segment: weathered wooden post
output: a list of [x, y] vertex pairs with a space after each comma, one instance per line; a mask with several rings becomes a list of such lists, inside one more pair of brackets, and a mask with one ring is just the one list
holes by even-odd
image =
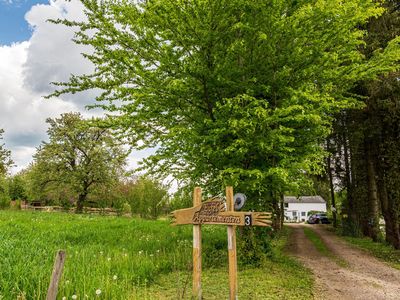
[[201, 189], [196, 186], [193, 196], [193, 207], [172, 212], [174, 220], [172, 225], [178, 225], [193, 224], [193, 299], [202, 299], [201, 270], [201, 224], [222, 225], [227, 225], [228, 233], [228, 249], [229, 271], [229, 281], [230, 289], [229, 300], [236, 300], [238, 296], [237, 273], [236, 233], [236, 226], [271, 226], [271, 213], [261, 212], [238, 212], [234, 210], [233, 187], [226, 187], [226, 206], [222, 198], [215, 197], [203, 202], [201, 201]]
[[57, 295], [58, 291], [58, 285], [62, 274], [65, 261], [66, 255], [65, 251], [61, 250], [59, 250], [56, 255], [52, 274], [47, 294], [46, 300], [56, 300]]
[[[232, 225], [227, 225], [228, 245], [228, 251], [229, 273], [229, 281], [230, 291], [229, 300], [237, 300], [237, 288], [238, 290], [237, 281], [237, 264], [236, 241], [236, 226]], [[234, 210], [233, 188], [230, 186], [226, 188], [226, 200], [227, 212], [233, 212]]]
[[[201, 250], [202, 252], [201, 233], [201, 224], [195, 225], [194, 223], [193, 228], [193, 298], [201, 300], [202, 298], [201, 279], [202, 265]], [[193, 198], [193, 206], [196, 207], [201, 205], [201, 198], [202, 192], [200, 187], [196, 187], [194, 191]]]

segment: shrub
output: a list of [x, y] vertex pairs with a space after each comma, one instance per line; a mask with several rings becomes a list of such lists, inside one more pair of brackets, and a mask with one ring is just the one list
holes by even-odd
[[7, 184], [4, 177], [1, 177], [1, 174], [0, 177], [0, 209], [10, 208], [10, 198], [8, 192]]
[[129, 203], [125, 202], [123, 205], [123, 206], [122, 210], [123, 214], [131, 214], [132, 212], [131, 207]]
[[10, 207], [10, 199], [7, 194], [3, 193], [0, 192], [0, 209], [5, 209]]

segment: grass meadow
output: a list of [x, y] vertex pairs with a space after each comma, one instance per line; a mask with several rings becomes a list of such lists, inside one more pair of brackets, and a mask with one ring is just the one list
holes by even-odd
[[[67, 256], [63, 274], [59, 287], [59, 299], [190, 299], [191, 291], [192, 227], [188, 226], [173, 227], [165, 220], [154, 221], [132, 218], [36, 212], [30, 211], [0, 211], [0, 299], [45, 299], [56, 251], [60, 249], [66, 250]], [[285, 243], [284, 236], [274, 246], [274, 255], [260, 267], [239, 266], [239, 299], [312, 299], [312, 279], [306, 270], [292, 259], [288, 258], [281, 253]], [[203, 281], [204, 299], [227, 299], [228, 290], [226, 229], [222, 226], [203, 226]]]

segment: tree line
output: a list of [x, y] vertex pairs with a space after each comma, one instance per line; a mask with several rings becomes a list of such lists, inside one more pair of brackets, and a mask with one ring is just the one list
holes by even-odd
[[[346, 109], [336, 115], [331, 135], [327, 139], [326, 146], [330, 156], [328, 162], [328, 172], [332, 177], [341, 202], [345, 233], [358, 236], [369, 236], [375, 241], [385, 239], [396, 248], [400, 250], [400, 112], [400, 74], [398, 69], [382, 75], [376, 80], [363, 81], [353, 88], [352, 92], [360, 96], [363, 102], [362, 109]], [[385, 48], [391, 40], [400, 35], [400, 20], [399, 1], [385, 1], [386, 12], [378, 18], [371, 19], [364, 27], [368, 34], [365, 38], [365, 44], [362, 51], [366, 57], [370, 57], [375, 53]], [[380, 223], [384, 220], [384, 237], [380, 229]]]
[[0, 205], [4, 208], [10, 205], [10, 200], [15, 200], [40, 203], [42, 205], [55, 205], [68, 209], [75, 206], [77, 212], [82, 212], [85, 207], [112, 208], [121, 213], [132, 213], [148, 218], [156, 218], [167, 211], [169, 202], [168, 188], [156, 180], [143, 176], [131, 176], [126, 169], [126, 158], [128, 153], [112, 135], [111, 130], [99, 127], [96, 119], [86, 120], [78, 113], [64, 113], [59, 118], [47, 119], [49, 142], [42, 142], [37, 149], [32, 162], [28, 167], [13, 176], [5, 177], [7, 168], [11, 166], [10, 151], [5, 149], [3, 144], [0, 149], [3, 156], [1, 165], [3, 170], [0, 185]]

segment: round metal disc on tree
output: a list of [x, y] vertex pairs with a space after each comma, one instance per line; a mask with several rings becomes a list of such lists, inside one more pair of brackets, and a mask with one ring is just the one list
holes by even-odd
[[247, 199], [246, 195], [242, 193], [236, 193], [234, 196], [234, 209], [236, 210], [240, 210], [244, 205]]

